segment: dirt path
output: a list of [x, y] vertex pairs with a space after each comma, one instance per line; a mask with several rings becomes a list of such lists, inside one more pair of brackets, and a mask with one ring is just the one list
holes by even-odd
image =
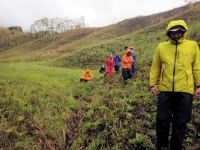
[[83, 106], [81, 110], [74, 112], [73, 113], [68, 120], [65, 125], [65, 128], [63, 130], [64, 148], [66, 150], [70, 149], [71, 146], [77, 137], [78, 135], [78, 128], [80, 123], [83, 118], [84, 114], [86, 113], [88, 109], [88, 105], [90, 104], [91, 100], [89, 99], [81, 99], [83, 98], [76, 96], [78, 97], [74, 97], [75, 99], [80, 100], [83, 104]]

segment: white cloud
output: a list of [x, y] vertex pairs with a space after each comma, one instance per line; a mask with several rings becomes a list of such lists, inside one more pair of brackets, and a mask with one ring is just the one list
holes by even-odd
[[32, 22], [38, 19], [45, 17], [53, 18], [54, 17], [58, 17], [62, 18], [66, 17], [73, 18], [77, 18], [81, 16], [85, 16], [86, 22], [89, 26], [103, 26], [119, 21], [123, 19], [130, 18], [143, 15], [147, 15], [168, 10], [185, 4], [185, 0], [0, 0], [1, 9], [0, 10], [0, 25], [3, 26], [19, 25], [26, 29], [30, 26]]

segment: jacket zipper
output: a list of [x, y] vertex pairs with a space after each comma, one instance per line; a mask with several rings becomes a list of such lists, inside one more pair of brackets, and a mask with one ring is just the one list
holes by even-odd
[[174, 62], [173, 75], [172, 88], [172, 92], [174, 92], [175, 82], [175, 76], [176, 68], [175, 70], [176, 66], [176, 61], [177, 51], [178, 43], [176, 43], [176, 47], [175, 54]]

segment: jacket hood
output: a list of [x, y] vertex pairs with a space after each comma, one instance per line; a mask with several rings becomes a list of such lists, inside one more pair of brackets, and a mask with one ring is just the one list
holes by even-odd
[[169, 23], [167, 27], [167, 33], [168, 33], [170, 29], [176, 26], [180, 26], [184, 28], [186, 30], [184, 34], [183, 33], [183, 38], [179, 40], [181, 40], [185, 39], [188, 33], [188, 28], [184, 20], [175, 20], [177, 21], [173, 21], [169, 22]]

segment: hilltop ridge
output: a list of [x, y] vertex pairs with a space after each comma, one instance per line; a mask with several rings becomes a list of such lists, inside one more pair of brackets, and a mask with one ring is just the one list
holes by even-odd
[[[164, 30], [167, 24], [171, 20], [183, 19], [191, 26], [197, 24], [200, 19], [200, 2], [191, 5], [187, 5], [164, 12], [159, 13], [146, 16], [141, 16], [133, 18], [127, 19], [118, 23], [104, 27], [98, 28], [87, 28], [71, 30], [64, 33], [55, 35], [45, 38], [34, 39], [27, 33], [19, 33], [15, 35], [12, 30], [7, 36], [0, 29], [0, 46], [1, 44], [0, 55], [1, 61], [17, 61], [21, 60], [26, 61], [35, 61], [59, 59], [67, 58], [69, 56], [73, 56], [74, 53], [78, 52], [82, 53], [86, 49], [96, 49], [101, 52], [101, 45], [106, 48], [106, 45], [110, 45], [108, 49], [113, 49], [117, 51], [121, 49], [123, 44], [128, 44], [125, 39], [132, 41], [130, 44], [135, 46], [133, 39], [138, 34], [142, 34], [148, 38], [149, 34], [156, 34]], [[117, 39], [121, 39], [124, 43], [116, 43], [118, 46], [113, 45]], [[6, 36], [8, 40], [9, 42], [5, 43]], [[12, 44], [16, 42], [18, 44]], [[136, 46], [137, 48], [142, 46]], [[13, 34], [14, 36], [10, 36]]]

